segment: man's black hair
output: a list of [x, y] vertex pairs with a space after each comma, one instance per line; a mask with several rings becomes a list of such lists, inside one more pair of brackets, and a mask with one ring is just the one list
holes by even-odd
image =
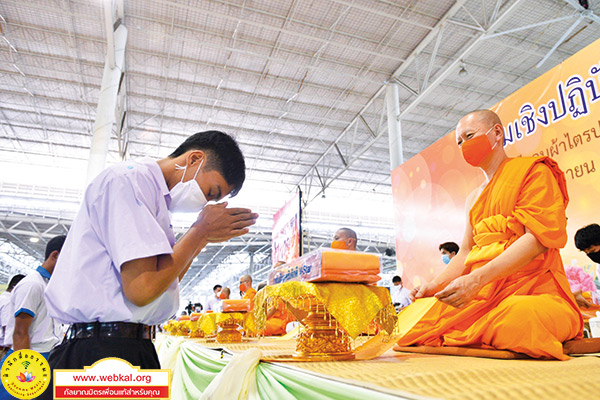
[[12, 291], [12, 289], [26, 276], [22, 274], [18, 274], [14, 276], [13, 276], [10, 281], [7, 287], [7, 291]]
[[600, 225], [596, 224], [591, 224], [582, 228], [577, 231], [574, 238], [576, 247], [580, 250], [583, 251], [591, 247], [591, 246], [600, 245]]
[[439, 245], [439, 248], [440, 252], [443, 248], [444, 249], [450, 253], [455, 252], [453, 253], [457, 254], [459, 250], [459, 245], [454, 242], [446, 242]]
[[401, 277], [396, 275], [396, 276], [393, 277], [392, 280], [393, 283], [400, 282], [401, 284], [402, 280]]
[[174, 158], [183, 154], [190, 150], [201, 150], [209, 153], [208, 162], [203, 167], [208, 171], [215, 170], [222, 174], [227, 183], [232, 186], [231, 197], [235, 196], [242, 187], [245, 180], [245, 169], [246, 169], [244, 157], [235, 139], [226, 133], [214, 130], [195, 133], [187, 138], [169, 157]]
[[216, 284], [213, 288], [213, 292], [218, 289], [222, 289], [222, 286], [217, 284], [217, 286]]
[[66, 237], [65, 235], [61, 235], [59, 236], [54, 237], [47, 243], [45, 251], [45, 260], [47, 260], [50, 256], [52, 252], [56, 251], [60, 252], [62, 248], [65, 241]]

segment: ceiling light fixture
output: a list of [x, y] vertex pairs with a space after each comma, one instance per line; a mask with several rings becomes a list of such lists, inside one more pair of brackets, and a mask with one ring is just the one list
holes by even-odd
[[32, 243], [37, 243], [41, 240], [37, 237], [32, 236], [32, 237], [29, 238], [29, 241]]
[[461, 62], [459, 72], [458, 71], [459, 76], [464, 77], [468, 75], [468, 72], [466, 68], [465, 62], [461, 59]]

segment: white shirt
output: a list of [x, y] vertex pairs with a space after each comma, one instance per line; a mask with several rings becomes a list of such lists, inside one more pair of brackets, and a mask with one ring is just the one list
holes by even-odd
[[403, 286], [397, 285], [399, 286], [392, 286], [390, 292], [391, 290], [391, 295], [393, 304], [399, 304], [402, 308], [407, 306], [412, 303], [409, 296], [411, 292]]
[[5, 337], [5, 344], [12, 347], [15, 324], [15, 319], [19, 314], [24, 313], [34, 317], [29, 329], [30, 343], [30, 348], [38, 352], [43, 353], [49, 352], [52, 348], [60, 342], [60, 329], [52, 318], [48, 315], [46, 304], [44, 300], [44, 291], [48, 284], [50, 277], [50, 273], [42, 267], [38, 267], [36, 271], [30, 273], [17, 284], [13, 290], [10, 299], [10, 307], [14, 312], [13, 317], [8, 320]]
[[166, 291], [148, 305], [139, 308], [124, 296], [120, 273], [122, 264], [131, 260], [171, 253], [175, 241], [168, 205], [171, 199], [165, 179], [157, 162], [148, 158], [137, 161], [128, 161], [107, 168], [92, 181], [86, 190], [81, 207], [73, 222], [61, 251], [51, 280], [45, 294], [50, 315], [62, 323], [69, 324], [80, 322], [112, 322], [116, 321], [141, 323], [153, 325], [164, 322], [177, 312], [179, 305], [179, 281], [175, 278]]
[[214, 296], [210, 296], [207, 301], [207, 310], [209, 310], [216, 311], [221, 300], [215, 296], [213, 295]]
[[0, 346], [5, 346], [4, 342], [6, 325], [7, 325], [8, 318], [11, 309], [10, 305], [10, 301], [11, 293], [5, 290], [0, 296]]

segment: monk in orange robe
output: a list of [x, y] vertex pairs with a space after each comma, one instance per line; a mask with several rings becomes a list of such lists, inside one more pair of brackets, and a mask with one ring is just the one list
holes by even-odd
[[240, 283], [239, 287], [240, 291], [243, 293], [243, 299], [249, 299], [253, 301], [253, 299], [255, 296], [257, 292], [253, 287], [252, 289], [252, 279], [250, 275], [244, 275], [240, 277]]
[[294, 321], [295, 319], [291, 313], [287, 309], [283, 300], [277, 297], [276, 305], [272, 306], [267, 312], [267, 318], [264, 335], [267, 336], [277, 336], [286, 334], [286, 327], [288, 323]]
[[488, 181], [467, 200], [468, 215], [463, 245], [442, 274], [430, 282], [415, 288], [411, 293], [414, 298], [435, 296], [439, 300], [416, 325], [411, 331], [399, 340], [398, 345], [463, 346], [510, 350], [538, 358], [569, 359], [563, 353], [562, 342], [582, 336], [583, 320], [567, 281], [559, 251], [567, 242], [565, 210], [568, 200], [564, 174], [552, 159], [545, 157], [508, 158], [503, 147], [504, 133], [502, 123], [496, 114], [488, 110], [478, 110], [463, 117], [456, 127], [457, 142], [467, 163], [482, 169]]

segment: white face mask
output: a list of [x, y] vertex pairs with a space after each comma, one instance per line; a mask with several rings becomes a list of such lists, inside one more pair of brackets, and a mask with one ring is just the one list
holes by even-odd
[[176, 164], [176, 169], [180, 170], [184, 170], [181, 181], [174, 186], [170, 191], [171, 201], [169, 206], [169, 210], [174, 213], [179, 212], [198, 212], [202, 210], [208, 201], [196, 180], [196, 177], [204, 161], [202, 160], [193, 178], [189, 181], [183, 182], [187, 168], [187, 165], [183, 167]]

